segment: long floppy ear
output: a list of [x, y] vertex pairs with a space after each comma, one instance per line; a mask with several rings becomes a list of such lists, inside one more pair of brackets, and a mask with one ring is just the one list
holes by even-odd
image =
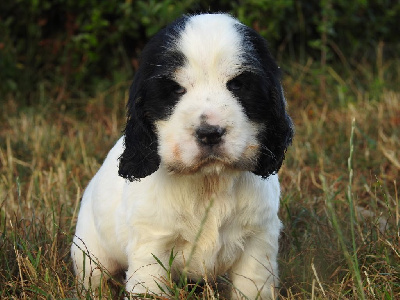
[[294, 133], [294, 129], [292, 121], [286, 110], [286, 102], [281, 85], [278, 79], [274, 78], [274, 84], [270, 88], [268, 97], [272, 104], [269, 116], [267, 117], [263, 128], [258, 137], [260, 144], [260, 154], [258, 158], [256, 168], [253, 172], [255, 174], [266, 178], [273, 174], [277, 173], [282, 165], [287, 148], [291, 144]]
[[170, 111], [170, 107], [176, 99], [171, 99], [167, 97], [162, 82], [168, 79], [177, 67], [182, 66], [185, 61], [183, 54], [176, 49], [180, 35], [189, 17], [183, 16], [165, 28], [159, 31], [147, 44], [143, 50], [139, 64], [139, 68], [136, 74], [130, 90], [129, 100], [127, 106], [127, 122], [125, 130], [125, 147], [124, 151], [120, 157], [119, 170], [119, 175], [131, 181], [138, 180], [150, 175], [158, 169], [161, 159], [158, 153], [158, 142], [154, 122], [166, 117]]
[[125, 129], [124, 151], [120, 157], [119, 168], [119, 176], [127, 179], [130, 181], [139, 180], [153, 173], [158, 169], [160, 162], [160, 158], [157, 152], [158, 144], [157, 137], [153, 123], [149, 120], [145, 110], [144, 104], [146, 95], [146, 88], [143, 81], [143, 74], [139, 71], [136, 75], [130, 90], [130, 94], [127, 106], [128, 111], [127, 122]]
[[258, 101], [260, 101], [257, 116], [257, 122], [262, 123], [262, 129], [258, 136], [258, 140], [261, 147], [256, 167], [252, 172], [265, 178], [279, 171], [284, 159], [287, 148], [291, 143], [294, 133], [294, 127], [291, 119], [286, 110], [286, 102], [280, 81], [281, 73], [279, 68], [269, 51], [266, 40], [260, 36], [257, 32], [250, 28], [243, 26], [237, 28], [245, 35], [245, 45], [248, 50], [246, 59], [259, 69], [260, 81], [260, 90]]

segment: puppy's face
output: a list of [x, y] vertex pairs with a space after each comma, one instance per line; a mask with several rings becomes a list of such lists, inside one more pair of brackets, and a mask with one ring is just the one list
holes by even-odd
[[265, 41], [255, 32], [227, 15], [213, 14], [181, 18], [162, 31], [151, 40], [144, 50], [140, 66], [131, 89], [128, 105], [128, 120], [125, 132], [125, 150], [120, 159], [120, 176], [132, 180], [139, 179], [151, 174], [162, 164], [171, 172], [185, 174], [197, 172], [210, 173], [220, 172], [226, 168], [251, 171], [258, 175], [266, 177], [279, 170], [287, 147], [290, 143], [293, 135], [292, 123], [285, 109], [285, 101], [279, 81], [279, 70], [268, 51]]

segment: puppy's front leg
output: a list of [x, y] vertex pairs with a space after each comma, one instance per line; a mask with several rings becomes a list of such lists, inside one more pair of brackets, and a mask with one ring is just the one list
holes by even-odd
[[153, 243], [149, 242], [139, 246], [135, 245], [129, 248], [128, 259], [129, 266], [126, 275], [126, 290], [131, 293], [136, 294], [155, 294], [160, 295], [162, 292], [159, 287], [160, 285], [167, 292], [165, 282], [168, 281], [167, 273], [163, 267], [155, 258], [159, 259], [165, 267], [168, 267], [168, 255], [164, 252], [160, 251], [160, 246], [158, 242]]
[[276, 298], [276, 289], [278, 281], [277, 253], [278, 251], [278, 236], [273, 236], [264, 234], [260, 234], [251, 238], [250, 238], [246, 244], [243, 254], [231, 269], [231, 278], [233, 286], [231, 299], [246, 299], [243, 295], [250, 299], [254, 299], [271, 300]]

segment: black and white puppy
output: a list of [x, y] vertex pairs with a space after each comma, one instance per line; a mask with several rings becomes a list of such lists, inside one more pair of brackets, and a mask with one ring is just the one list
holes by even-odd
[[122, 270], [126, 271], [126, 290], [132, 293], [160, 293], [158, 278], [167, 276], [161, 265], [155, 261], [154, 255], [166, 266], [172, 249], [176, 255], [172, 265], [172, 277], [178, 278], [183, 269], [192, 280], [228, 274], [232, 285], [231, 299], [237, 299], [241, 297], [271, 299], [278, 281], [277, 254], [281, 223], [277, 216], [280, 198], [280, 188], [277, 174], [293, 135], [293, 124], [286, 111], [286, 104], [280, 81], [279, 69], [268, 51], [266, 41], [254, 31], [227, 14], [203, 14], [192, 16], [184, 16], [158, 33], [144, 49], [139, 68], [131, 88], [128, 106], [128, 118], [124, 134], [109, 153], [101, 168], [88, 185], [83, 197], [72, 247], [72, 257], [76, 273], [86, 287], [99, 285], [103, 267], [110, 275]]

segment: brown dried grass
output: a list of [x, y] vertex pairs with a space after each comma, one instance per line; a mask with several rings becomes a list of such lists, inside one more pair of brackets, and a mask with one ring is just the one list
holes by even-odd
[[[378, 99], [372, 100], [365, 94], [357, 96], [358, 101], [344, 106], [321, 102], [312, 86], [288, 78], [285, 83], [290, 112], [296, 125], [296, 135], [280, 174], [282, 189], [281, 218], [285, 226], [282, 234], [280, 259], [281, 283], [280, 299], [361, 299], [400, 299], [400, 251], [398, 182], [400, 167], [400, 94], [384, 90]], [[5, 105], [0, 121], [0, 201], [1, 205], [0, 278], [0, 298], [44, 299], [84, 297], [91, 298], [78, 287], [72, 272], [69, 250], [83, 189], [100, 165], [107, 152], [118, 138], [124, 122], [124, 96], [114, 90], [92, 99], [80, 112], [60, 112], [57, 107], [18, 108], [11, 100]], [[117, 282], [103, 283], [100, 295], [104, 298], [120, 297], [124, 287]], [[355, 119], [352, 166], [353, 178], [349, 181], [348, 159], [350, 152], [351, 121]], [[213, 287], [207, 283], [197, 297], [214, 299]], [[184, 300], [191, 291], [191, 286], [177, 290], [175, 298]], [[355, 230], [352, 236], [350, 223]]]

